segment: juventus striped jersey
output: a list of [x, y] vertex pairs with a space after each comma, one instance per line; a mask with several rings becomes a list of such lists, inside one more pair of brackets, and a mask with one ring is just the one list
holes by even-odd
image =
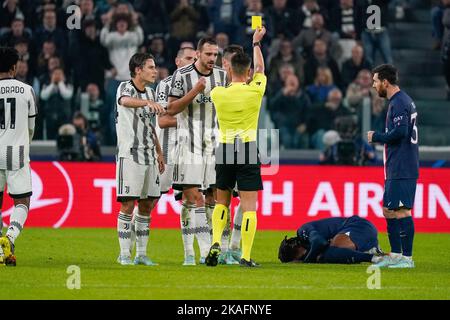
[[[163, 153], [164, 159], [166, 164], [172, 164], [172, 160], [170, 155], [172, 151], [176, 144], [176, 127], [160, 128], [156, 123], [156, 129], [158, 137]], [[170, 86], [172, 79], [172, 75], [160, 81], [158, 85], [156, 91], [156, 95], [157, 103], [167, 110], [168, 98], [170, 91]]]
[[129, 81], [121, 82], [117, 90], [116, 109], [116, 127], [118, 150], [118, 157], [131, 159], [136, 163], [148, 165], [156, 163], [156, 152], [153, 138], [156, 138], [153, 133], [155, 120], [155, 115], [148, 106], [137, 108], [128, 108], [120, 105], [120, 97], [129, 97], [148, 100], [155, 101], [155, 91], [148, 86], [144, 91], [140, 91], [130, 79]]
[[33, 88], [29, 85], [17, 80], [8, 78], [0, 80], [0, 170], [17, 170], [23, 168], [25, 163], [29, 163], [29, 149], [30, 143], [28, 119], [37, 115], [37, 107], [35, 94]]
[[196, 69], [195, 63], [176, 70], [172, 77], [171, 88], [169, 96], [180, 98], [187, 94], [195, 85], [201, 76], [206, 77], [206, 87], [203, 93], [198, 94], [194, 99], [190, 105], [177, 115], [177, 143], [187, 144], [189, 148], [190, 152], [198, 154], [213, 154], [215, 149], [217, 133], [217, 121], [216, 112], [210, 96], [210, 92], [214, 87], [226, 85], [226, 71], [218, 67], [214, 67], [209, 75], [202, 74]]

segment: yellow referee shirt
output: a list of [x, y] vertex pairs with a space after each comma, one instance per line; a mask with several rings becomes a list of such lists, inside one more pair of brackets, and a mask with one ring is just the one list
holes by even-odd
[[237, 136], [244, 142], [249, 142], [256, 141], [259, 115], [260, 109], [266, 86], [267, 80], [266, 76], [261, 73], [256, 73], [250, 83], [232, 83], [226, 87], [216, 87], [211, 91], [210, 95], [216, 109], [218, 119], [220, 134], [219, 142], [223, 143], [234, 143]]

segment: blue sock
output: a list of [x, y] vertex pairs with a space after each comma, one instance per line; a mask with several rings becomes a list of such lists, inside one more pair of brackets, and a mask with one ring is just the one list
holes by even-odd
[[349, 249], [330, 246], [325, 251], [320, 257], [319, 260], [320, 263], [330, 263], [351, 264], [365, 262], [371, 262], [373, 255]]
[[412, 252], [414, 235], [415, 230], [414, 229], [414, 224], [413, 219], [410, 215], [409, 217], [402, 218], [398, 220], [400, 229], [400, 235], [403, 253], [404, 256], [410, 257], [412, 256]]
[[387, 231], [391, 248], [391, 252], [401, 254], [402, 252], [402, 242], [400, 236], [400, 225], [398, 219], [394, 218], [395, 219], [386, 219], [387, 223]]

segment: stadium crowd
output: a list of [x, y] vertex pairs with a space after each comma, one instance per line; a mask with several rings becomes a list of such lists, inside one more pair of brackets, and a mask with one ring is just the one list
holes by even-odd
[[[195, 47], [199, 37], [213, 34], [221, 51], [229, 44], [240, 44], [251, 53], [251, 16], [260, 15], [267, 30], [263, 45], [267, 65], [268, 85], [266, 96], [266, 105], [274, 126], [280, 130], [280, 143], [285, 148], [311, 148], [324, 150], [322, 162], [333, 162], [333, 152], [330, 148], [346, 134], [350, 139], [356, 138], [361, 125], [361, 110], [368, 105], [371, 111], [371, 129], [383, 132], [386, 113], [386, 104], [372, 88], [371, 70], [378, 50], [384, 63], [393, 63], [388, 32], [389, 12], [397, 8], [397, 15], [401, 12], [403, 1], [375, 0], [207, 0], [63, 0], [4, 0], [0, 5], [0, 45], [16, 47], [22, 57], [18, 67], [18, 78], [33, 86], [40, 100], [40, 111], [36, 127], [35, 139], [57, 139], [60, 148], [71, 146], [66, 136], [78, 135], [79, 147], [83, 150], [76, 159], [95, 160], [100, 158], [99, 144], [115, 145], [114, 111], [116, 90], [119, 83], [130, 78], [127, 62], [135, 52], [149, 52], [155, 56], [161, 80], [175, 71], [174, 56], [180, 47]], [[381, 29], [369, 30], [366, 26], [367, 17], [366, 10], [369, 3], [381, 7]], [[75, 13], [81, 21], [81, 29], [69, 29], [66, 24], [73, 12], [66, 9], [73, 4], [78, 5], [80, 10]], [[372, 150], [362, 141], [356, 141], [367, 161], [373, 157]], [[439, 9], [433, 9], [434, 14], [450, 13], [446, 8], [448, 1], [443, 0]], [[436, 31], [443, 38], [448, 31], [448, 25]]]

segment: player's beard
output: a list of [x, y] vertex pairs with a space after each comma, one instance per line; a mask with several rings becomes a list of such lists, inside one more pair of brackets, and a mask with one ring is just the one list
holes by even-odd
[[379, 97], [384, 98], [388, 97], [387, 96], [387, 92], [386, 88], [383, 87], [383, 85], [380, 85], [380, 86], [377, 90]]

